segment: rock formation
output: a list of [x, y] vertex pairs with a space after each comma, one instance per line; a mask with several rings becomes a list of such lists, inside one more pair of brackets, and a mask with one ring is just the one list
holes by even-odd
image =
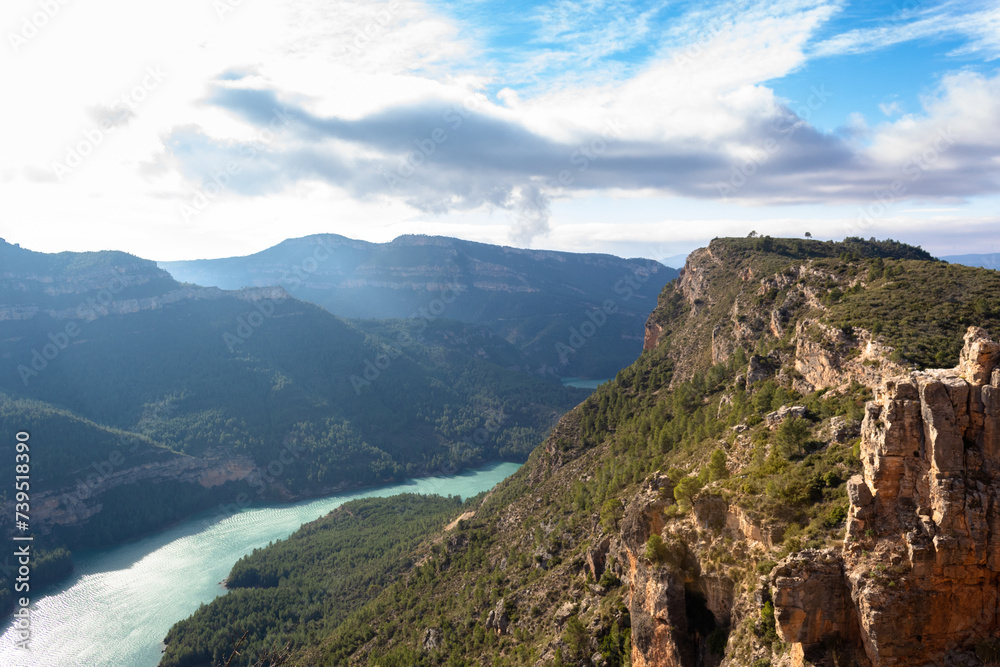
[[855, 663], [882, 666], [966, 664], [977, 641], [997, 638], [1000, 589], [1000, 348], [980, 327], [969, 328], [958, 368], [917, 372], [886, 381], [869, 404], [862, 428], [861, 457], [865, 473], [848, 481], [850, 508], [844, 548], [840, 553], [800, 554], [787, 558], [771, 574], [778, 632], [785, 641], [796, 644], [797, 665], [811, 651], [833, 639], [864, 650]]

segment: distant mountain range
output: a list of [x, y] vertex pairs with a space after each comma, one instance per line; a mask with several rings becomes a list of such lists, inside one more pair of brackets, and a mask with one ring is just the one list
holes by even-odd
[[690, 253], [682, 253], [666, 257], [660, 259], [661, 263], [669, 267], [678, 269], [683, 268]]
[[[368, 322], [365, 329], [291, 296], [281, 285], [232, 291], [180, 284], [153, 262], [120, 252], [43, 254], [0, 241], [0, 418], [9, 437], [22, 430], [31, 434], [32, 527], [49, 545], [92, 546], [114, 543], [157, 528], [202, 508], [271, 499], [290, 499], [434, 472], [453, 471], [494, 459], [523, 460], [561, 414], [590, 393], [505, 368], [528, 364], [518, 350], [486, 327], [437, 318]], [[0, 477], [14, 480], [14, 455], [0, 459]], [[0, 501], [13, 501], [13, 484], [0, 489]]]
[[988, 254], [972, 254], [941, 256], [940, 259], [952, 263], [973, 267], [986, 268], [995, 270], [1000, 269], [1000, 253], [992, 253]]
[[392, 318], [430, 321], [443, 318], [486, 326], [518, 349], [527, 362], [517, 369], [543, 376], [609, 378], [634, 361], [642, 350], [643, 325], [663, 286], [680, 273], [653, 260], [620, 258], [602, 254], [581, 254], [511, 248], [442, 237], [406, 235], [387, 243], [370, 243], [330, 234], [286, 240], [278, 245], [247, 257], [158, 263], [180, 281], [228, 289], [280, 285], [297, 298], [310, 301], [343, 318]]

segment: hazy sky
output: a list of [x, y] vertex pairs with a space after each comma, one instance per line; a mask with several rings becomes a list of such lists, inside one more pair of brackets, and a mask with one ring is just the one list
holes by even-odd
[[118, 249], [161, 260], [248, 254], [293, 236], [326, 231], [379, 242], [406, 233], [440, 234], [497, 243], [659, 258], [694, 248], [715, 236], [734, 235], [893, 236], [941, 254], [997, 251], [1000, 211], [1000, 2], [955, 1], [839, 2], [784, 0], [761, 2], [489, 2], [190, 0], [154, 3], [119, 0], [5, 0], [0, 11], [0, 90], [4, 90], [0, 139], [0, 237], [40, 251]]

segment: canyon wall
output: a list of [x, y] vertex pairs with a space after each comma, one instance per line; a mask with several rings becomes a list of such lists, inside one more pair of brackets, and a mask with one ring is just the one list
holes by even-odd
[[1000, 556], [1000, 348], [981, 328], [969, 328], [959, 364], [955, 369], [922, 371], [886, 380], [869, 404], [862, 428], [861, 455], [864, 472], [848, 481], [850, 508], [843, 550], [790, 556], [775, 569], [771, 578], [778, 632], [784, 641], [792, 643], [800, 665], [809, 651], [838, 642], [863, 648], [864, 659], [873, 666], [980, 664], [972, 657], [976, 643], [998, 637]]

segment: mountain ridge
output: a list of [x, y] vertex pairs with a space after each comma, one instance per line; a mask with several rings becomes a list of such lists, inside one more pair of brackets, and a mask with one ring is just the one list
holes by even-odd
[[[158, 263], [183, 281], [232, 289], [245, 286], [282, 285], [296, 297], [318, 304], [336, 315], [353, 319], [407, 318], [432, 306], [440, 309], [435, 315], [489, 327], [520, 350], [531, 361], [521, 371], [551, 378], [571, 376], [604, 380], [635, 359], [641, 350], [639, 334], [660, 288], [676, 276], [677, 271], [651, 260], [625, 259], [605, 254], [586, 254], [513, 248], [438, 236], [404, 235], [384, 244], [350, 240], [338, 235], [315, 235], [285, 241], [247, 257]], [[583, 327], [594, 327], [584, 355], [568, 342]], [[613, 313], [603, 307], [613, 301]], [[596, 327], [593, 316], [602, 320]]]
[[[887, 380], [934, 365], [939, 355], [953, 366], [968, 367], [970, 323], [982, 323], [995, 339], [1000, 330], [1000, 280], [994, 272], [945, 264], [910, 246], [853, 239], [837, 244], [767, 239], [720, 239], [690, 257], [680, 280], [666, 286], [648, 323], [654, 334], [641, 357], [565, 416], [517, 473], [494, 489], [449, 533], [433, 531], [411, 556], [413, 567], [331, 630], [293, 640], [290, 665], [565, 665], [723, 667], [870, 664], [974, 664], [1000, 629], [987, 613], [973, 631], [954, 616], [957, 630], [918, 655], [894, 653], [884, 639], [859, 640], [873, 618], [855, 625], [848, 608], [861, 597], [838, 588], [849, 552], [863, 557], [871, 574], [859, 589], [876, 596], [898, 590], [938, 594], [893, 556], [882, 562], [870, 555], [890, 553], [891, 534], [861, 529], [856, 551], [857, 520], [873, 517], [857, 476], [867, 484], [872, 469], [892, 473], [891, 461], [870, 463], [880, 450], [877, 425]], [[949, 422], [943, 407], [925, 413], [941, 434]], [[970, 416], [964, 423], [995, 428], [996, 422]], [[930, 307], [919, 313], [910, 306], [924, 297]], [[938, 597], [937, 614], [949, 614], [949, 603]], [[995, 539], [1000, 533], [987, 521], [986, 534]], [[894, 609], [893, 618], [906, 618], [908, 609]], [[980, 479], [996, 492], [998, 479]], [[983, 446], [976, 440], [966, 445], [973, 453]], [[254, 647], [268, 646], [266, 633]]]

